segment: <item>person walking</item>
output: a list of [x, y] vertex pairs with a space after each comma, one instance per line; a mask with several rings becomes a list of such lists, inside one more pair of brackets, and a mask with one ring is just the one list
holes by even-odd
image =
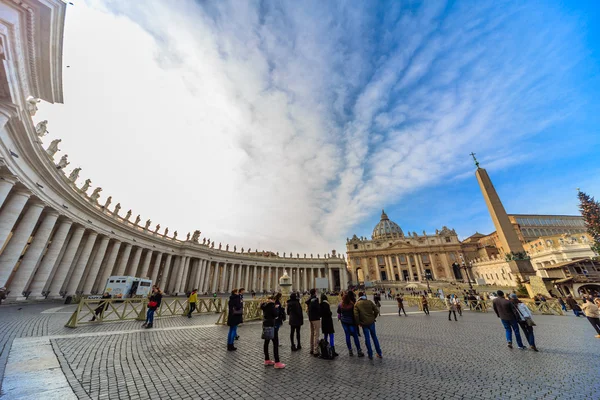
[[374, 294], [374, 303], [380, 310], [381, 306], [381, 296], [380, 292], [376, 291]]
[[108, 307], [109, 302], [106, 300], [111, 299], [111, 295], [107, 292], [106, 292], [101, 297], [102, 301], [100, 301], [98, 307], [94, 310], [94, 314], [90, 322], [94, 322], [100, 314], [101, 315]]
[[571, 309], [577, 317], [581, 316], [585, 316], [584, 315], [579, 305], [576, 300], [571, 296], [573, 295], [568, 295], [567, 298], [566, 302], [567, 304]]
[[511, 302], [513, 303], [517, 311], [518, 323], [523, 331], [531, 349], [536, 352], [540, 351], [536, 347], [533, 327], [534, 325], [532, 312], [527, 306], [519, 300], [516, 294], [511, 294], [509, 297]]
[[[589, 299], [584, 299], [584, 302], [581, 306], [581, 308], [588, 320], [597, 332], [596, 338], [600, 338], [600, 308]], [[597, 298], [595, 302], [599, 302]]]
[[373, 350], [371, 346], [371, 339], [372, 337], [375, 347], [378, 358], [382, 358], [382, 353], [376, 333], [375, 324], [376, 318], [379, 314], [379, 309], [372, 301], [368, 300], [364, 292], [359, 292], [359, 298], [354, 307], [354, 317], [357, 322], [362, 328], [367, 349], [367, 352], [369, 359], [373, 359]]
[[398, 294], [396, 298], [398, 305], [398, 314], [399, 316], [403, 315], [400, 313], [404, 313], [404, 316], [408, 316], [407, 315], [405, 311], [403, 303], [403, 299], [402, 295]]
[[331, 348], [333, 357], [340, 356], [336, 353], [335, 348], [334, 333], [335, 333], [332, 315], [331, 307], [328, 301], [327, 295], [324, 292], [321, 296], [320, 308], [321, 322], [321, 329], [324, 336], [325, 341], [327, 341]]
[[429, 315], [428, 301], [425, 295], [422, 295], [421, 298], [421, 302], [423, 309], [424, 313], [427, 315]]
[[238, 325], [243, 322], [243, 305], [241, 297], [239, 293], [238, 289], [234, 289], [231, 293], [228, 304], [228, 312], [227, 325], [229, 326], [229, 330], [227, 340], [227, 351], [234, 351], [238, 349], [234, 346], [234, 342], [237, 336]]
[[163, 294], [158, 286], [154, 285], [152, 289], [152, 293], [150, 294], [148, 303], [147, 304], [147, 311], [146, 320], [142, 327], [149, 329], [153, 328], [154, 314], [161, 304]]
[[449, 321], [451, 321], [451, 314], [454, 314], [454, 320], [457, 321], [456, 310], [456, 306], [451, 296], [452, 295], [447, 295], [447, 297], [445, 300], [446, 305], [449, 312], [448, 317]]
[[191, 293], [188, 298], [188, 315], [187, 313], [188, 318], [192, 318], [192, 314], [195, 309], [196, 309], [197, 303], [197, 289], [193, 289]]
[[[279, 316], [279, 311], [276, 309], [274, 297], [270, 296], [267, 301], [262, 303], [260, 306], [263, 313], [263, 336], [264, 342], [263, 346], [264, 354], [264, 366], [274, 366], [274, 368], [279, 369], [285, 368], [285, 364], [280, 362], [279, 355], [279, 345], [278, 330], [275, 329], [276, 320]], [[273, 344], [273, 350], [274, 360], [270, 360], [269, 349], [269, 344], [272, 340]]]
[[499, 289], [497, 298], [493, 300], [493, 308], [496, 314], [501, 321], [505, 329], [507, 344], [508, 348], [513, 349], [512, 340], [512, 333], [514, 330], [514, 333], [517, 343], [519, 349], [525, 349], [521, 339], [516, 308], [512, 302], [504, 298], [504, 292]]
[[320, 335], [320, 326], [321, 322], [320, 317], [320, 310], [319, 301], [316, 295], [316, 289], [312, 288], [314, 289], [310, 289], [310, 298], [306, 301], [308, 317], [309, 317], [311, 337], [310, 338], [310, 354], [316, 357], [318, 356], [318, 342]]
[[358, 357], [364, 357], [364, 353], [362, 352], [358, 335], [357, 323], [354, 318], [354, 306], [355, 304], [352, 300], [351, 292], [348, 292], [343, 296], [342, 301], [338, 306], [338, 318], [342, 325], [345, 335], [346, 342], [349, 353], [349, 356], [354, 356], [351, 343], [351, 337], [353, 338], [357, 351]]
[[[289, 324], [291, 329], [290, 334], [291, 347], [291, 351], [298, 351], [302, 349], [301, 344], [301, 340], [300, 329], [303, 324], [303, 315], [302, 306], [301, 306], [296, 293], [291, 293], [290, 298], [287, 303], [287, 314], [289, 317]], [[296, 345], [294, 342], [294, 334], [296, 337]]]
[[564, 312], [568, 312], [567, 311], [566, 305], [562, 297], [559, 297], [558, 300], [559, 305], [560, 303], [561, 308]]
[[456, 309], [456, 310], [461, 318], [462, 316], [462, 306], [460, 298], [457, 296], [453, 295], [453, 299], [452, 299], [455, 305]]

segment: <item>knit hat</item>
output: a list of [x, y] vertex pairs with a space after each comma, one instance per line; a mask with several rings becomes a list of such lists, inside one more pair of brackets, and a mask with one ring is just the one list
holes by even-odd
[[518, 298], [516, 294], [513, 293], [508, 296], [512, 299], [516, 299]]

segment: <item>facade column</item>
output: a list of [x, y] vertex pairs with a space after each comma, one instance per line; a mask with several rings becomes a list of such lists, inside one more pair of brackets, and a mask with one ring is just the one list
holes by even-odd
[[272, 267], [268, 266], [270, 267], [266, 267], [266, 280], [265, 289], [270, 292], [271, 291], [273, 290], [272, 283]]
[[307, 278], [308, 272], [308, 268], [304, 267], [306, 268], [303, 268], [303, 273], [302, 286], [301, 291], [303, 292], [308, 290], [308, 276]]
[[125, 243], [125, 246], [117, 267], [117, 268], [113, 275], [116, 276], [124, 276], [130, 255], [132, 247], [132, 245], [128, 243]]
[[166, 290], [169, 276], [171, 274], [172, 254], [167, 254], [162, 273], [160, 279], [160, 287], [162, 286], [163, 290]]
[[190, 262], [193, 267], [194, 271], [194, 279], [192, 280], [190, 290], [197, 289], [199, 293], [200, 292], [201, 282], [201, 273], [202, 275], [201, 261], [198, 259], [193, 258]]
[[[6, 243], [6, 241], [25, 206], [31, 194], [25, 190], [17, 189], [11, 193], [0, 213], [0, 249], [2, 249]], [[0, 284], [4, 285], [4, 281]]]
[[15, 183], [18, 181], [16, 177], [7, 175], [7, 176], [0, 177], [0, 207], [3, 205]]
[[[213, 276], [211, 288], [211, 292], [214, 293], [218, 292], [218, 286], [219, 268], [219, 264], [216, 260], [215, 262], [215, 265], [213, 269]], [[211, 262], [210, 262], [211, 264], [213, 263]]]
[[228, 277], [228, 273], [229, 271], [227, 262], [223, 262], [223, 266], [221, 280], [219, 287], [219, 292], [224, 293], [227, 291], [227, 286], [226, 288]]
[[60, 298], [63, 296], [60, 292], [65, 282], [69, 277], [67, 276], [69, 272], [83, 236], [85, 229], [83, 226], [76, 226], [62, 258], [53, 278], [49, 288], [48, 289], [48, 294], [52, 294], [54, 298]]
[[249, 282], [250, 272], [250, 266], [246, 265], [245, 266], [245, 270], [244, 287], [247, 291], [251, 290], [249, 288], [250, 280]]
[[242, 266], [243, 265], [239, 264], [237, 266], [237, 278], [236, 285], [238, 289], [244, 287], [242, 284]]
[[265, 291], [264, 286], [265, 288], [264, 281], [264, 275], [265, 273], [264, 266], [259, 266], [259, 286], [260, 292], [264, 292]]
[[[155, 261], [153, 265], [152, 272], [152, 273], [150, 278], [154, 286], [157, 282], [158, 276], [161, 264], [162, 258], [162, 253], [158, 252], [157, 253], [155, 259]], [[152, 254], [152, 253], [153, 252], [149, 253]]]
[[200, 289], [201, 293], [208, 292], [208, 288], [207, 290], [209, 277], [206, 271], [209, 271], [207, 260], [202, 259], [200, 260], [201, 266], [201, 281], [200, 285], [201, 287]]
[[340, 269], [339, 267], [340, 285], [340, 290], [347, 290], [348, 286], [347, 277], [347, 271], [345, 267], [341, 267]]
[[191, 257], [187, 256], [186, 255], [184, 262], [184, 266], [183, 270], [181, 283], [178, 290], [178, 294], [181, 293], [186, 294], [188, 288], [191, 283], [192, 277], [193, 276], [190, 272], [190, 270], [192, 266], [191, 261]]
[[310, 275], [308, 291], [309, 290], [313, 288], [314, 288], [315, 281], [314, 268], [310, 268]]
[[422, 279], [427, 280], [427, 276], [425, 271], [424, 266], [422, 262], [421, 254], [419, 253], [415, 253], [415, 262], [417, 266], [418, 271], [420, 271], [421, 277]]
[[110, 238], [106, 236], [103, 236], [100, 243], [95, 256], [92, 262], [90, 269], [83, 285], [82, 290], [83, 294], [89, 294], [91, 293], [103, 260], [110, 240]]
[[[15, 297], [19, 300], [24, 300], [27, 294], [24, 294], [36, 268], [38, 267], [42, 255], [45, 249], [53, 229], [59, 216], [56, 211], [51, 210], [44, 216], [41, 224], [38, 228], [31, 244], [28, 248], [17, 270], [14, 275], [8, 288], [11, 297]], [[0, 188], [3, 181], [0, 179]]]
[[251, 268], [252, 275], [251, 284], [251, 290], [257, 291], [256, 290], [256, 277], [257, 279], [256, 267], [254, 264], [253, 266], [249, 266], [249, 268]]
[[173, 284], [173, 289], [170, 291], [177, 295], [183, 292], [182, 287], [184, 283], [183, 281], [185, 276], [184, 274], [185, 268], [186, 270], [187, 257], [183, 256], [178, 257], [179, 261], [178, 264], [177, 273], [174, 277]]
[[115, 240], [112, 245], [107, 259], [104, 266], [103, 270], [98, 274], [98, 278], [96, 284], [97, 288], [95, 289], [97, 293], [103, 294], [107, 282], [112, 273], [115, 268], [115, 263], [120, 249], [122, 244], [121, 242]]
[[137, 246], [135, 249], [132, 261], [126, 269], [126, 276], [131, 276], [136, 277], [136, 275], [139, 264], [143, 250], [141, 247]]
[[332, 291], [334, 290], [334, 280], [333, 271], [331, 267], [328, 268], [329, 284], [329, 290]]
[[30, 237], [44, 208], [42, 203], [36, 201], [31, 202], [23, 217], [15, 229], [13, 235], [0, 256], [0, 287], [5, 287], [10, 276], [22, 253], [25, 248]]
[[149, 267], [151, 262], [152, 254], [153, 256], [153, 251], [149, 249], [147, 249], [146, 253], [145, 253], [141, 268], [140, 273], [138, 274], [140, 278], [144, 278], [148, 277]]
[[97, 238], [97, 233], [93, 231], [89, 231], [88, 235], [86, 240], [81, 254], [78, 260], [72, 273], [66, 288], [66, 295], [72, 295], [76, 294], [77, 289], [84, 273]]
[[229, 279], [227, 283], [225, 292], [228, 293], [229, 293], [232, 291], [234, 283], [235, 273], [235, 265], [233, 264], [228, 264], [229, 266]]
[[182, 257], [174, 255], [175, 259], [173, 263], [173, 268], [170, 275], [168, 280], [166, 282], [165, 288], [170, 295], [177, 290], [177, 280], [180, 272], [182, 268]]

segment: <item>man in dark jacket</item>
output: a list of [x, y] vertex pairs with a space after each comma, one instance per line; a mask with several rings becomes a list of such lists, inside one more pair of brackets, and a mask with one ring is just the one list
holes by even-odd
[[[298, 299], [296, 293], [291, 293], [290, 298], [287, 303], [287, 314], [289, 317], [289, 324], [291, 328], [290, 336], [291, 344], [291, 350], [296, 351], [301, 350], [300, 335], [300, 329], [303, 324], [303, 315], [302, 308]], [[297, 346], [295, 345], [294, 340], [294, 333], [297, 340]]]
[[319, 338], [320, 334], [320, 308], [319, 301], [316, 295], [316, 289], [310, 289], [310, 298], [306, 301], [309, 320], [310, 324], [311, 336], [310, 341], [311, 347], [310, 354], [318, 357], [318, 350], [317, 352]]
[[505, 329], [507, 343], [508, 347], [512, 349], [512, 331], [514, 331], [517, 343], [519, 349], [525, 349], [525, 348], [522, 342], [519, 329], [517, 311], [513, 303], [505, 298], [503, 292], [499, 290], [497, 293], [498, 297], [493, 300], [493, 308], [496, 314], [501, 321]]
[[373, 359], [373, 351], [371, 345], [371, 337], [373, 340], [378, 358], [382, 358], [382, 353], [376, 333], [375, 324], [376, 319], [379, 314], [379, 309], [372, 301], [368, 300], [366, 294], [360, 291], [358, 300], [354, 307], [354, 316], [355, 320], [362, 328], [364, 335], [365, 342], [369, 359]]

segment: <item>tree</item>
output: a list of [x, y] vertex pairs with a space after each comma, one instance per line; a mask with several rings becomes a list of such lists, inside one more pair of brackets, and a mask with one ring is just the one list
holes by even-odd
[[593, 241], [591, 245], [592, 250], [597, 254], [600, 254], [600, 203], [585, 193], [586, 192], [579, 191], [578, 196], [580, 203], [579, 208], [584, 219], [588, 234], [592, 237]]

